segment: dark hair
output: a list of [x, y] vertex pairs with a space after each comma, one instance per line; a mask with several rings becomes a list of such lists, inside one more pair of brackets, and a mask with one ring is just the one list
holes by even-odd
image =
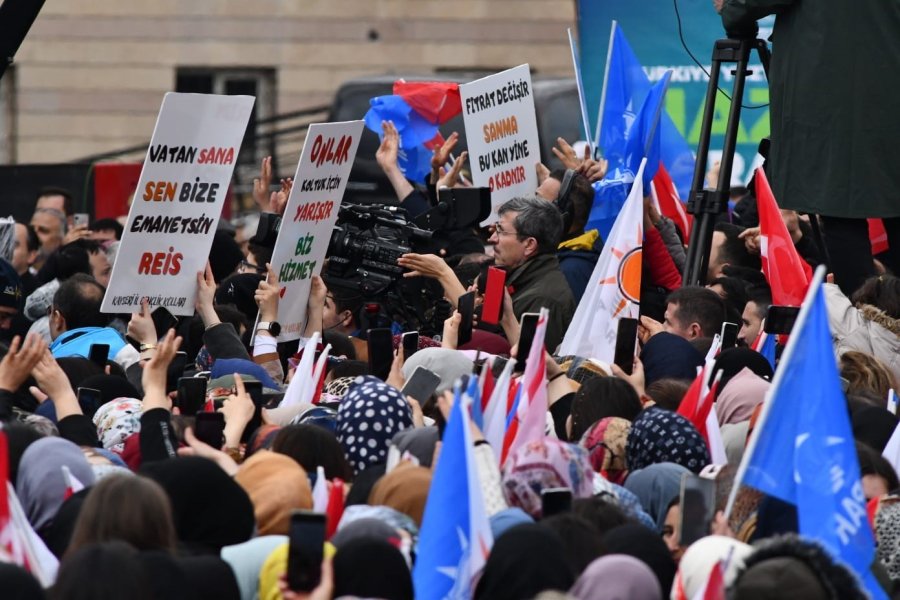
[[632, 422], [642, 408], [641, 403], [637, 393], [631, 385], [623, 380], [611, 377], [598, 377], [589, 380], [582, 385], [576, 393], [571, 406], [571, 429], [570, 440], [577, 441], [591, 425], [606, 417], [620, 417]]
[[266, 272], [266, 264], [272, 262], [273, 247], [267, 247], [250, 242], [248, 245], [248, 251], [253, 257], [256, 265], [260, 273], [265, 274]]
[[340, 356], [345, 356], [348, 360], [355, 361], [357, 358], [356, 349], [349, 337], [334, 330], [327, 330], [322, 335], [322, 340], [323, 344], [331, 344], [332, 347], [330, 355], [335, 357]]
[[572, 507], [573, 513], [589, 521], [601, 536], [615, 527], [633, 522], [631, 518], [619, 505], [612, 495], [606, 493], [597, 496], [573, 500]]
[[77, 519], [67, 554], [72, 554], [80, 548], [91, 544], [115, 541], [124, 541], [141, 551], [161, 550], [167, 552], [174, 552], [177, 540], [170, 501], [162, 487], [154, 480], [137, 475], [123, 475], [108, 475], [94, 486], [88, 494]]
[[708, 288], [697, 286], [684, 286], [673, 292], [667, 297], [667, 303], [677, 305], [674, 317], [685, 325], [689, 325], [695, 322], [699, 324], [702, 331], [701, 337], [711, 337], [720, 331], [725, 315], [725, 304], [720, 296]]
[[4, 424], [3, 429], [7, 437], [8, 455], [8, 463], [9, 467], [8, 472], [9, 481], [15, 486], [17, 479], [18, 469], [22, 456], [27, 448], [33, 443], [44, 437], [42, 434], [33, 427], [16, 421], [11, 421]]
[[74, 215], [74, 204], [73, 197], [70, 191], [64, 188], [48, 186], [40, 189], [35, 200], [36, 204], [42, 197], [56, 196], [58, 195], [63, 197], [64, 201], [64, 212], [66, 216]]
[[544, 200], [533, 197], [516, 197], [499, 206], [498, 213], [499, 217], [508, 212], [517, 212], [514, 223], [519, 240], [523, 240], [532, 236], [537, 242], [538, 254], [555, 253], [560, 242], [563, 231], [563, 219], [555, 205]]
[[272, 451], [291, 457], [309, 473], [315, 473], [317, 466], [323, 466], [327, 480], [338, 477], [346, 482], [352, 480], [352, 470], [346, 458], [343, 448], [332, 433], [321, 427], [307, 424], [287, 425], [279, 431], [272, 445]]
[[109, 322], [109, 316], [99, 311], [106, 289], [92, 277], [82, 273], [77, 273], [61, 283], [53, 298], [53, 309], [59, 312], [65, 320], [67, 331], [85, 327], [106, 327]]
[[332, 378], [336, 379], [344, 377], [355, 377], [368, 374], [368, 365], [366, 361], [350, 360], [345, 360], [335, 363], [335, 364], [331, 371]]
[[868, 278], [852, 295], [851, 300], [856, 305], [867, 304], [879, 308], [892, 318], [900, 320], [900, 277], [888, 274]]
[[230, 323], [234, 326], [236, 332], [240, 335], [240, 327], [249, 328], [247, 316], [236, 307], [230, 304], [217, 304], [213, 307], [221, 322]]
[[48, 268], [53, 271], [47, 275], [56, 277], [60, 282], [67, 280], [77, 273], [92, 275], [92, 268], [90, 264], [88, 250], [82, 246], [75, 244], [68, 244], [58, 249], [48, 260]]
[[708, 287], [718, 285], [724, 290], [724, 296], [721, 296], [725, 302], [727, 307], [735, 311], [740, 315], [743, 311], [749, 297], [746, 283], [740, 278], [723, 276], [709, 282]]
[[888, 492], [895, 493], [900, 487], [900, 481], [892, 465], [880, 454], [874, 449], [867, 444], [860, 442], [856, 442], [856, 448], [860, 471], [860, 476], [873, 475], [883, 478], [887, 484]]
[[122, 541], [87, 545], [69, 555], [61, 562], [55, 583], [48, 594], [49, 600], [119, 600], [124, 597], [133, 600], [151, 600], [154, 596], [150, 579], [133, 547]]
[[89, 227], [90, 230], [96, 232], [109, 230], [113, 231], [116, 240], [121, 240], [124, 228], [116, 219], [109, 218], [105, 218], [94, 221]]
[[336, 291], [328, 290], [335, 308], [335, 312], [339, 314], [345, 311], [350, 311], [353, 324], [358, 325], [360, 321], [360, 312], [364, 304], [364, 299], [361, 295], [343, 291]]
[[26, 228], [26, 247], [29, 252], [34, 252], [40, 250], [40, 240], [34, 228], [28, 223], [16, 222]]
[[725, 239], [719, 251], [719, 259], [721, 263], [753, 269], [759, 271], [761, 268], [761, 260], [759, 255], [753, 254], [748, 251], [744, 241], [738, 237], [744, 230], [742, 227], [729, 223], [721, 222], [716, 224], [715, 231], [725, 234]]
[[589, 520], [572, 512], [555, 514], [540, 521], [540, 525], [548, 528], [558, 534], [563, 543], [566, 561], [577, 575], [581, 574], [590, 563], [604, 554], [604, 548], [601, 541], [601, 534]]
[[[570, 215], [569, 220], [571, 230], [583, 231], [588, 219], [593, 204], [595, 192], [589, 180], [583, 175], [579, 173], [575, 173], [572, 178], [571, 185], [568, 198]], [[550, 172], [550, 177], [560, 182], [564, 180], [566, 169], [556, 169]]]
[[765, 285], [754, 285], [748, 288], [747, 292], [748, 294], [747, 302], [752, 302], [757, 305], [757, 317], [761, 319], [767, 316], [768, 309], [772, 303], [772, 299], [771, 290], [767, 284]]
[[660, 407], [674, 412], [677, 410], [684, 396], [692, 382], [688, 380], [672, 378], [663, 378], [652, 382], [646, 387], [646, 395], [655, 401], [656, 405]]
[[[55, 360], [66, 375], [73, 390], [77, 390], [82, 384], [87, 379], [104, 373], [104, 369], [89, 359], [84, 357], [75, 355], [76, 356], [61, 357]], [[114, 399], [112, 398], [106, 398], [104, 402]]]
[[730, 264], [721, 267], [722, 274], [729, 277], [735, 277], [745, 281], [748, 285], [755, 286], [763, 286], [768, 287], [768, 283], [763, 272], [758, 268], [756, 269]]

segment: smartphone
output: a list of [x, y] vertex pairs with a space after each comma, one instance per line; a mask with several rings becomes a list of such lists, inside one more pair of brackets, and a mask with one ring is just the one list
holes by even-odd
[[322, 562], [324, 558], [324, 548], [326, 529], [326, 518], [324, 514], [300, 510], [296, 510], [291, 513], [289, 532], [289, 544], [287, 574], [288, 587], [293, 591], [302, 592], [308, 592], [316, 588], [320, 582]]
[[77, 390], [77, 398], [83, 414], [91, 419], [96, 412], [103, 403], [101, 391], [93, 388], [79, 387]]
[[169, 329], [176, 328], [178, 324], [178, 318], [173, 315], [170, 311], [163, 307], [160, 306], [152, 311], [151, 315], [158, 338], [161, 338], [165, 336]]
[[497, 267], [490, 266], [487, 271], [484, 298], [482, 306], [481, 321], [485, 323], [495, 325], [499, 323], [503, 300], [506, 276], [506, 271]]
[[639, 320], [634, 318], [628, 318], [622, 317], [618, 323], [616, 342], [614, 354], [614, 363], [627, 374], [631, 376], [633, 367]]
[[110, 349], [110, 344], [91, 344], [89, 352], [89, 358], [92, 362], [105, 369], [107, 365], [108, 357]]
[[85, 227], [89, 226], [90, 217], [88, 213], [73, 213], [73, 223], [74, 227], [79, 227], [83, 226]]
[[527, 360], [531, 350], [539, 317], [539, 313], [523, 313], [520, 323], [520, 333], [517, 352], [515, 370], [518, 372], [524, 372], [526, 367]]
[[207, 382], [204, 378], [194, 377], [180, 377], [177, 383], [175, 404], [182, 415], [190, 416], [194, 415], [203, 410], [206, 400], [206, 394]]
[[782, 334], [790, 334], [801, 308], [795, 307], [773, 305], [768, 308], [764, 329], [765, 333]]
[[680, 499], [680, 533], [679, 544], [684, 547], [689, 546], [698, 540], [710, 534], [710, 529], [715, 513], [715, 480], [702, 478], [691, 473], [685, 473], [681, 478]]
[[471, 291], [459, 296], [457, 303], [457, 309], [461, 316], [458, 332], [457, 348], [471, 341], [472, 335], [475, 298], [475, 292]]
[[225, 426], [225, 421], [223, 413], [213, 412], [198, 412], [195, 416], [195, 423], [194, 432], [196, 437], [201, 441], [209, 445], [218, 450], [222, 448], [224, 441], [223, 434]]
[[241, 439], [242, 443], [247, 443], [252, 434], [262, 425], [262, 409], [264, 406], [265, 400], [263, 396], [263, 384], [258, 381], [244, 381], [244, 389], [253, 402], [255, 408], [253, 416], [244, 429]]
[[367, 330], [368, 361], [370, 374], [386, 381], [390, 371], [393, 359], [393, 338], [391, 330], [387, 328], [377, 328]]
[[407, 332], [402, 335], [402, 344], [404, 361], [408, 360], [418, 349], [419, 337], [419, 332]]
[[570, 511], [572, 507], [572, 491], [568, 488], [547, 488], [541, 491], [542, 513], [542, 518], [546, 518], [558, 514]]
[[492, 361], [491, 368], [492, 374], [495, 379], [497, 379], [500, 377], [508, 362], [508, 359], [500, 356], [495, 356]]
[[433, 395], [441, 380], [440, 376], [422, 366], [418, 366], [402, 388], [401, 393], [404, 396], [410, 396], [422, 404]]
[[737, 337], [739, 330], [738, 324], [730, 322], [723, 322], [720, 333], [721, 343], [721, 347], [723, 351], [735, 347], [737, 343]]

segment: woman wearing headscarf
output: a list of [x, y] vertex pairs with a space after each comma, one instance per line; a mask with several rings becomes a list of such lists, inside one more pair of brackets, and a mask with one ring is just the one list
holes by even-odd
[[586, 430], [577, 444], [588, 451], [591, 464], [594, 471], [602, 475], [611, 482], [621, 485], [625, 480], [628, 473], [625, 458], [626, 441], [631, 428], [631, 421], [618, 417], [607, 417], [595, 423]]
[[380, 479], [373, 488], [369, 496], [368, 504], [387, 506], [407, 515], [413, 519], [420, 528], [433, 473], [429, 469], [406, 463], [400, 465]]
[[288, 535], [290, 515], [293, 510], [313, 508], [312, 493], [309, 480], [305, 471], [291, 457], [268, 451], [260, 451], [243, 463], [233, 479], [245, 490], [253, 505], [258, 535]]
[[519, 447], [507, 460], [503, 467], [502, 483], [506, 499], [510, 506], [518, 506], [537, 520], [542, 516], [541, 490], [561, 487], [571, 489], [573, 499], [590, 497], [593, 493], [593, 473], [586, 452], [583, 448], [551, 438], [546, 438], [540, 441], [531, 442]]
[[574, 574], [565, 558], [565, 550], [562, 542], [554, 532], [537, 524], [523, 524], [511, 528], [495, 541], [473, 596], [474, 600], [519, 600], [532, 597], [545, 590], [568, 590], [574, 582]]
[[622, 554], [634, 557], [646, 564], [656, 576], [664, 596], [668, 596], [675, 576], [676, 565], [668, 549], [659, 534], [642, 525], [634, 524], [627, 524], [612, 529], [603, 536], [602, 542], [608, 554]]
[[772, 367], [768, 360], [759, 353], [748, 348], [739, 347], [725, 350], [717, 358], [713, 368], [713, 373], [723, 372], [718, 389], [723, 390], [733, 378], [746, 368], [763, 379], [771, 380], [773, 373]]
[[691, 472], [680, 464], [666, 462], [653, 464], [630, 473], [625, 483], [625, 488], [637, 495], [643, 508], [655, 521], [657, 528], [661, 533], [666, 519], [666, 515], [671, 501], [679, 496], [682, 477]]
[[646, 386], [662, 378], [689, 379], [693, 380], [696, 376], [696, 367], [703, 365], [703, 356], [685, 339], [677, 335], [665, 332], [660, 332], [650, 338], [644, 346], [640, 356], [644, 369]]
[[34, 529], [40, 534], [46, 532], [66, 498], [71, 485], [66, 472], [83, 485], [90, 488], [95, 482], [95, 475], [81, 449], [73, 443], [65, 439], [53, 437], [41, 439], [33, 443], [25, 450], [19, 465], [16, 489], [26, 516]]
[[386, 462], [389, 443], [392, 437], [399, 431], [412, 427], [412, 414], [409, 404], [397, 389], [372, 376], [364, 376], [357, 379], [348, 392], [338, 411], [337, 436], [355, 473], [359, 473], [369, 467]]
[[655, 463], [668, 462], [680, 464], [695, 473], [699, 473], [710, 461], [709, 451], [706, 443], [694, 426], [683, 416], [660, 408], [650, 407], [643, 410], [634, 421], [626, 443], [626, 462], [630, 471], [638, 470]]
[[720, 563], [724, 565], [723, 579], [726, 587], [732, 584], [739, 570], [743, 568], [745, 559], [754, 549], [749, 545], [725, 536], [713, 535], [701, 538], [689, 547], [680, 561], [671, 596], [672, 600], [692, 600], [704, 589], [714, 566]]
[[633, 420], [642, 409], [641, 402], [635, 389], [627, 382], [621, 379], [609, 377], [591, 379], [582, 385], [575, 394], [571, 407], [570, 417], [567, 423], [567, 429], [568, 439], [577, 442], [593, 424], [607, 417], [617, 417], [629, 421]]
[[362, 538], [349, 541], [338, 550], [333, 560], [334, 578], [334, 598], [349, 596], [364, 598], [377, 598], [385, 600], [413, 600], [414, 596], [411, 574], [401, 553], [396, 547], [385, 541]]
[[601, 557], [592, 562], [578, 579], [569, 594], [578, 600], [662, 600], [663, 598], [659, 582], [651, 569], [645, 564], [632, 556], [614, 554]]
[[741, 423], [750, 419], [755, 408], [763, 402], [771, 383], [756, 375], [749, 367], [745, 367], [732, 378], [719, 392], [715, 405], [716, 414], [720, 425]]

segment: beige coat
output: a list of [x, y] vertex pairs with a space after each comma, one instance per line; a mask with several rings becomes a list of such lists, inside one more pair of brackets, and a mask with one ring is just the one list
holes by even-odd
[[828, 309], [830, 325], [836, 353], [840, 356], [845, 352], [853, 350], [869, 354], [881, 361], [891, 371], [896, 385], [900, 385], [900, 319], [893, 318], [874, 306], [864, 305], [858, 308], [841, 292], [837, 285], [825, 283], [825, 292]]

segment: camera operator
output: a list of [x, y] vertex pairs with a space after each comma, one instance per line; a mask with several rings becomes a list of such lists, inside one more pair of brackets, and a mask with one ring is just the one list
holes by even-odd
[[866, 218], [883, 218], [891, 249], [883, 258], [887, 267], [897, 273], [900, 268], [900, 148], [896, 141], [900, 128], [900, 113], [895, 109], [900, 90], [895, 74], [900, 72], [900, 2], [877, 0], [846, 2], [839, 0], [713, 0], [730, 38], [751, 39], [757, 35], [756, 20], [771, 14], [776, 15], [772, 37], [773, 49], [769, 75], [771, 106], [771, 147], [768, 170], [774, 193], [781, 207], [822, 217], [824, 238], [836, 282], [848, 296], [875, 272]]

